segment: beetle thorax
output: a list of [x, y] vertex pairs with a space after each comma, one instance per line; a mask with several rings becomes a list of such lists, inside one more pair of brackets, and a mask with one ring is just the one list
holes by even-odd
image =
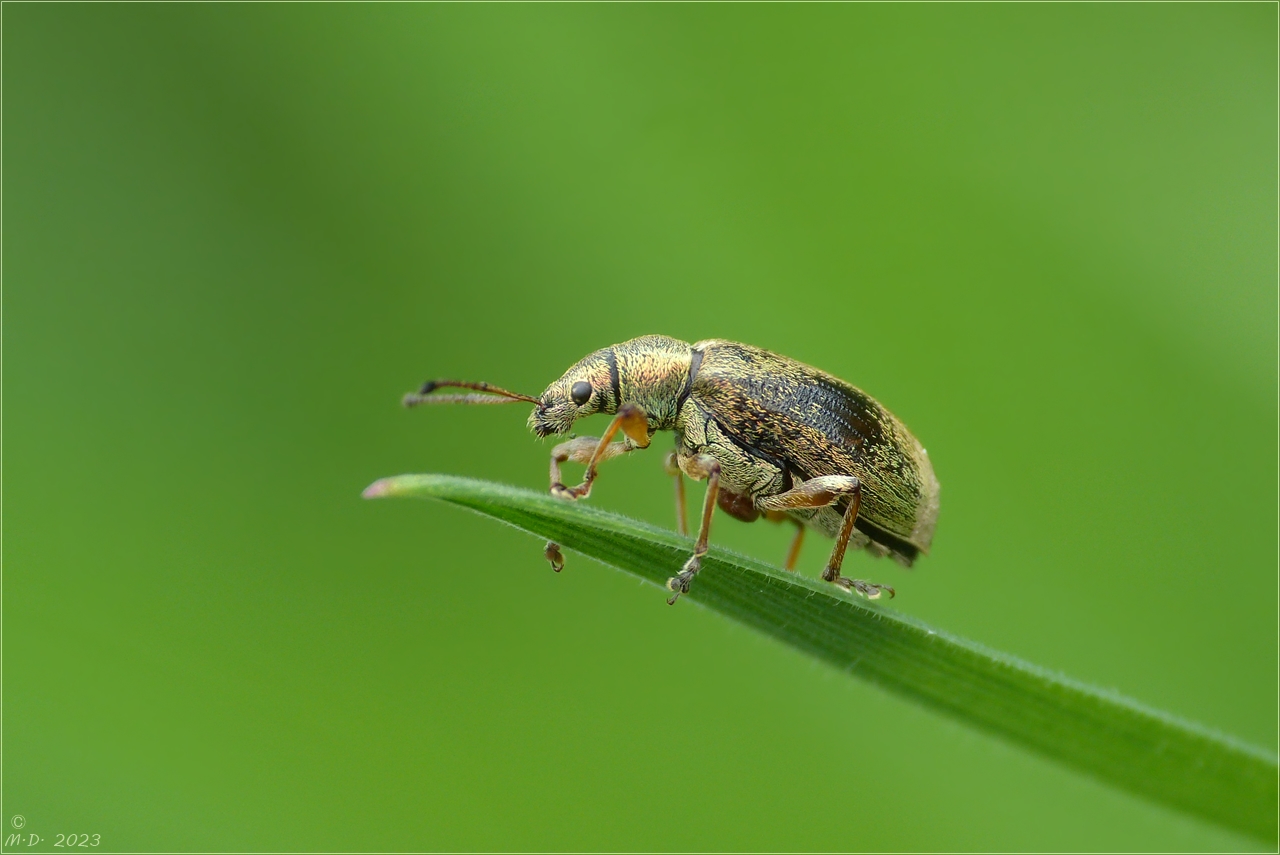
[[640, 337], [593, 353], [582, 359], [545, 390], [529, 420], [529, 427], [541, 437], [569, 432], [577, 420], [599, 413], [615, 414], [623, 403], [633, 403], [641, 407], [648, 417], [650, 432], [674, 428], [680, 404], [688, 392], [692, 349], [689, 344], [663, 336]]
[[688, 392], [692, 348], [688, 343], [664, 336], [651, 335], [638, 338], [616, 345], [612, 349], [617, 366], [621, 401], [637, 404], [646, 412], [651, 430], [668, 430], [674, 428], [680, 404]]

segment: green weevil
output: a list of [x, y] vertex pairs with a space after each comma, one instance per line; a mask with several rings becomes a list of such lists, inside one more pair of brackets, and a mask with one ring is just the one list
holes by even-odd
[[[648, 446], [657, 430], [673, 430], [677, 447], [665, 458], [666, 471], [675, 478], [678, 529], [687, 536], [683, 475], [708, 482], [694, 553], [668, 584], [671, 604], [688, 592], [706, 553], [714, 507], [742, 521], [790, 519], [798, 526], [783, 566], [793, 571], [807, 526], [836, 539], [822, 579], [874, 599], [894, 588], [841, 576], [842, 563], [849, 544], [908, 566], [931, 546], [939, 508], [939, 486], [925, 449], [898, 419], [869, 395], [832, 375], [764, 349], [724, 340], [703, 340], [692, 345], [663, 335], [648, 335], [597, 351], [576, 363], [536, 399], [480, 382], [433, 380], [402, 399], [405, 406], [433, 403], [534, 403], [527, 425], [539, 437], [568, 434], [577, 420], [600, 412], [614, 416], [601, 437], [575, 437], [554, 447], [550, 458], [550, 493], [570, 501], [588, 497], [602, 462]], [[566, 460], [587, 465], [582, 484], [569, 488], [561, 481], [561, 466]], [[553, 541], [544, 552], [557, 572], [564, 566], [559, 547]], [[470, 389], [474, 394], [433, 395], [440, 388]]]

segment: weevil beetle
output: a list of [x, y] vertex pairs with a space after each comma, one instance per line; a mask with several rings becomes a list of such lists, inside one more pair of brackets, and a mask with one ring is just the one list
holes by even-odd
[[[750, 345], [715, 339], [689, 344], [663, 335], [648, 335], [597, 351], [576, 363], [536, 399], [483, 383], [436, 379], [403, 398], [405, 406], [433, 403], [534, 403], [527, 425], [541, 438], [569, 433], [577, 419], [599, 413], [615, 416], [600, 438], [579, 436], [556, 446], [551, 453], [550, 493], [571, 501], [588, 497], [602, 462], [648, 446], [657, 430], [673, 430], [677, 445], [664, 462], [676, 485], [677, 524], [681, 534], [687, 534], [682, 474], [708, 483], [694, 553], [668, 584], [671, 604], [689, 590], [706, 553], [714, 507], [744, 521], [792, 519], [798, 526], [784, 565], [793, 571], [806, 526], [836, 539], [822, 579], [874, 599], [894, 588], [841, 576], [842, 563], [849, 544], [908, 566], [931, 546], [939, 507], [939, 485], [925, 450], [897, 417], [860, 389], [808, 365]], [[561, 482], [561, 466], [566, 460], [587, 465], [582, 484], [569, 488]], [[563, 561], [556, 543], [547, 544], [546, 556], [558, 572]], [[433, 395], [440, 388], [469, 388], [474, 394]]]

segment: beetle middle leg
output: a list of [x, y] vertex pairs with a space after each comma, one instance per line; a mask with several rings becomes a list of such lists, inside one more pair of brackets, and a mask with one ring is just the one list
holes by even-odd
[[682, 536], [688, 536], [688, 531], [685, 489], [682, 470], [679, 468], [677, 451], [672, 450], [664, 459], [664, 467], [667, 474], [673, 476], [675, 484], [675, 502], [678, 534]]
[[848, 543], [852, 535], [861, 500], [861, 483], [855, 476], [821, 476], [805, 482], [784, 493], [756, 500], [757, 507], [767, 511], [782, 511], [794, 509], [824, 507], [834, 504], [843, 496], [849, 496], [849, 505], [843, 518], [832, 553], [822, 575], [823, 579], [847, 590], [853, 590], [870, 599], [878, 599], [884, 591], [892, 598], [895, 594], [893, 587], [843, 577], [840, 572]]
[[712, 456], [705, 454], [699, 454], [685, 460], [684, 471], [697, 480], [707, 479], [708, 483], [703, 509], [701, 523], [693, 554], [678, 574], [667, 581], [667, 588], [675, 593], [668, 600], [668, 605], [673, 605], [681, 594], [687, 593], [693, 580], [699, 571], [701, 560], [707, 552], [710, 526], [719, 493], [720, 463]]

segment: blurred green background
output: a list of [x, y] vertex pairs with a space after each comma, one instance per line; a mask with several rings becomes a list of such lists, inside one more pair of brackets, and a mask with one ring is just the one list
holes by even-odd
[[[857, 554], [853, 572], [897, 586], [896, 608], [982, 642], [1275, 750], [1277, 718], [1276, 5], [7, 5], [4, 11], [4, 820], [21, 813], [49, 852], [57, 833], [98, 833], [107, 850], [1240, 849], [1256, 844], [1137, 800], [835, 673], [689, 603], [667, 609], [660, 591], [573, 554], [563, 575], [551, 573], [534, 538], [439, 504], [359, 500], [377, 476], [445, 471], [545, 489], [548, 448], [525, 431], [526, 407], [402, 411], [398, 396], [430, 376], [464, 376], [535, 394], [586, 352], [644, 333], [743, 340], [815, 364], [864, 388], [901, 416], [928, 447], [944, 491], [934, 553], [910, 572]], [[591, 503], [670, 526], [673, 513], [659, 450], [606, 466]], [[715, 543], [780, 562], [789, 532], [718, 518]], [[800, 570], [817, 575], [829, 543], [812, 539]]]

